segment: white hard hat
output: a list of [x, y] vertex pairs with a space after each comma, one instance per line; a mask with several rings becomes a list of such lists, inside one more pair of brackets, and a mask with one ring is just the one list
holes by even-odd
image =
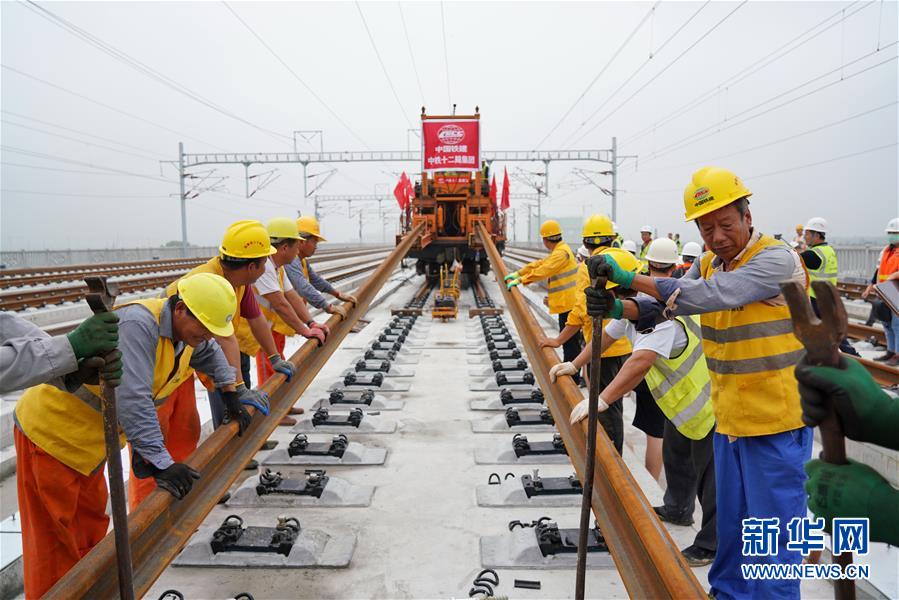
[[886, 228], [885, 233], [899, 233], [899, 218], [895, 218], [890, 220]]
[[659, 238], [652, 241], [644, 257], [647, 260], [655, 263], [666, 264], [675, 264], [679, 262], [679, 258], [676, 244], [673, 240], [666, 238]]
[[827, 222], [824, 218], [820, 217], [813, 217], [805, 224], [804, 230], [809, 231], [813, 231], [823, 233], [828, 233], [828, 226]]
[[648, 225], [644, 225], [640, 230], [640, 233], [644, 233], [644, 232], [652, 234], [654, 231], [652, 226]]
[[688, 242], [683, 246], [682, 255], [684, 256], [697, 257], [701, 255], [702, 251], [701, 247], [698, 243], [694, 242]]
[[577, 251], [577, 255], [583, 259], [587, 259], [590, 258], [590, 251], [583, 245], [579, 247]]
[[625, 240], [622, 244], [622, 248], [632, 253], [636, 254], [637, 248], [635, 242], [631, 240]]

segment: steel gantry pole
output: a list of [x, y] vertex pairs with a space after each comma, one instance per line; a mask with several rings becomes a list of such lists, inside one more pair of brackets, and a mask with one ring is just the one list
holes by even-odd
[[611, 192], [611, 217], [612, 221], [617, 221], [617, 165], [617, 138], [613, 136], [612, 138], [611, 151], [611, 175], [612, 181]]
[[182, 241], [182, 257], [186, 258], [188, 244], [187, 237], [186, 214], [186, 197], [185, 184], [184, 161], [183, 142], [179, 142], [179, 172], [180, 194], [181, 225]]

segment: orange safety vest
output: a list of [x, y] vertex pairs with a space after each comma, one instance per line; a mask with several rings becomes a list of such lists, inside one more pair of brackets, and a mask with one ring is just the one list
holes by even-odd
[[899, 271], [899, 247], [888, 245], [882, 250], [877, 272], [878, 276], [878, 282], [882, 282], [887, 280], [891, 274]]

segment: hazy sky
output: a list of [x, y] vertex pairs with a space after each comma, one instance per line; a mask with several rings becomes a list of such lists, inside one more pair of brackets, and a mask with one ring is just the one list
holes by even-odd
[[[897, 2], [593, 2], [237, 3], [128, 2], [0, 3], [2, 26], [2, 190], [0, 210], [2, 249], [157, 245], [181, 237], [177, 171], [159, 161], [176, 161], [179, 140], [188, 152], [288, 151], [294, 130], [324, 130], [324, 150], [402, 150], [418, 142], [413, 133], [423, 103], [431, 114], [445, 113], [453, 102], [463, 114], [481, 106], [483, 147], [490, 150], [605, 149], [616, 135], [621, 154], [639, 156], [621, 165], [618, 225], [632, 239], [644, 223], [694, 239], [696, 229], [683, 222], [682, 191], [693, 170], [711, 163], [740, 174], [753, 192], [754, 221], [766, 232], [784, 232], [814, 215], [827, 218], [835, 235], [881, 235], [886, 222], [899, 214], [897, 163]], [[244, 198], [244, 167], [220, 166], [206, 179], [223, 191], [207, 191], [188, 202], [188, 230], [191, 243], [215, 245], [227, 224], [242, 217], [260, 219], [311, 211], [311, 201], [303, 202], [300, 165], [254, 166], [251, 175], [277, 168], [277, 180], [248, 200]], [[544, 216], [574, 216], [611, 209], [607, 195], [583, 182], [571, 169], [606, 170], [602, 164], [553, 162]], [[417, 163], [333, 164], [339, 170], [321, 187], [321, 194], [370, 194], [394, 185], [398, 171], [418, 172]], [[324, 234], [336, 241], [356, 239], [358, 226], [344, 207], [332, 207], [323, 222]], [[366, 239], [379, 240], [382, 227], [373, 206], [363, 214]], [[541, 171], [543, 164], [495, 164], [495, 169]], [[600, 186], [610, 187], [609, 177], [594, 176]], [[533, 191], [513, 181], [513, 193]], [[315, 164], [309, 174], [333, 168]], [[318, 138], [300, 148], [318, 149]], [[392, 235], [393, 219], [383, 227]]]

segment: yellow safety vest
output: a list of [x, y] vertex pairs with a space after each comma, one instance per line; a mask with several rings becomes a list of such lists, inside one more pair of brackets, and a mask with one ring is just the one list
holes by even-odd
[[[809, 249], [820, 257], [821, 263], [818, 269], [808, 269], [809, 277], [811, 281], [819, 280], [828, 281], [836, 286], [838, 279], [838, 264], [836, 252], [832, 247], [826, 244], [810, 247]], [[814, 290], [810, 286], [808, 292], [810, 297], [815, 298], [816, 296]]]
[[645, 256], [651, 244], [651, 242], [648, 244], [642, 244], [639, 250], [639, 257], [643, 263], [640, 273], [645, 275], [649, 273], [649, 268], [648, 261], [645, 260]]
[[[286, 336], [292, 336], [296, 332], [275, 312], [271, 308], [270, 302], [252, 285], [252, 292], [255, 293], [257, 301], [266, 319], [271, 325], [272, 329]], [[247, 320], [243, 320], [235, 330], [238, 341], [242, 352], [251, 356], [255, 355], [259, 351], [261, 347], [254, 336]], [[285, 272], [283, 267], [278, 267], [277, 272], [279, 287], [283, 293], [284, 285]], [[245, 349], [253, 351], [248, 353]]]
[[[587, 262], [583, 261], [578, 267], [576, 290], [576, 302], [568, 318], [567, 324], [580, 326], [585, 342], [589, 344], [592, 338], [592, 319], [586, 312], [586, 297], [583, 291], [591, 286], [590, 279], [587, 268]], [[626, 336], [622, 336], [607, 348], [601, 357], [615, 357], [630, 354], [632, 350], [632, 345]], [[603, 319], [603, 328], [608, 325], [611, 319]], [[594, 250], [592, 254], [597, 254], [605, 247], [599, 247]]]
[[[101, 411], [100, 386], [84, 385], [72, 394], [47, 384], [41, 384], [25, 391], [16, 404], [15, 419], [22, 432], [40, 448], [67, 466], [86, 476], [101, 468], [106, 458], [103, 423]], [[160, 336], [157, 344], [152, 389], [152, 399], [157, 410], [177, 388], [195, 372], [189, 363], [194, 349], [185, 344], [176, 364], [175, 347], [171, 339]], [[157, 298], [136, 301], [121, 305], [139, 304], [151, 312], [158, 322], [167, 300]], [[120, 428], [120, 447], [124, 447], [125, 437]]]
[[[177, 294], [177, 283], [184, 277], [191, 276], [200, 273], [212, 273], [224, 277], [223, 269], [219, 257], [214, 257], [205, 263], [194, 268], [180, 278], [172, 282], [166, 289], [163, 296], [167, 298]], [[240, 306], [247, 286], [239, 286], [234, 287], [237, 303], [237, 309], [232, 320], [232, 324], [236, 331], [242, 321], [240, 313]], [[240, 351], [244, 351], [242, 347]]]
[[[760, 301], [742, 306], [701, 315], [703, 345], [712, 385], [712, 401], [717, 423], [717, 433], [740, 437], [774, 434], [803, 427], [798, 389], [793, 369], [805, 351], [794, 334], [789, 308], [785, 303], [775, 306]], [[753, 246], [749, 247], [739, 259], [731, 264], [731, 271], [740, 268], [759, 252], [769, 247], [784, 243], [764, 234]], [[700, 271], [704, 279], [712, 279], [718, 270], [711, 265], [715, 254], [708, 252], [701, 257]]]
[[666, 358], [657, 357], [645, 378], [647, 384], [654, 398], [662, 411], [681, 433], [690, 439], [697, 440], [703, 439], [714, 426], [715, 419], [711, 401], [711, 382], [701, 342], [700, 321], [698, 316], [684, 316], [674, 320], [684, 331], [689, 342], [678, 356]]
[[548, 299], [548, 307], [551, 314], [568, 313], [574, 305], [577, 292], [576, 287], [578, 264], [569, 246], [565, 242], [559, 241], [547, 257], [527, 264], [518, 271], [524, 284], [543, 279], [547, 279]]

